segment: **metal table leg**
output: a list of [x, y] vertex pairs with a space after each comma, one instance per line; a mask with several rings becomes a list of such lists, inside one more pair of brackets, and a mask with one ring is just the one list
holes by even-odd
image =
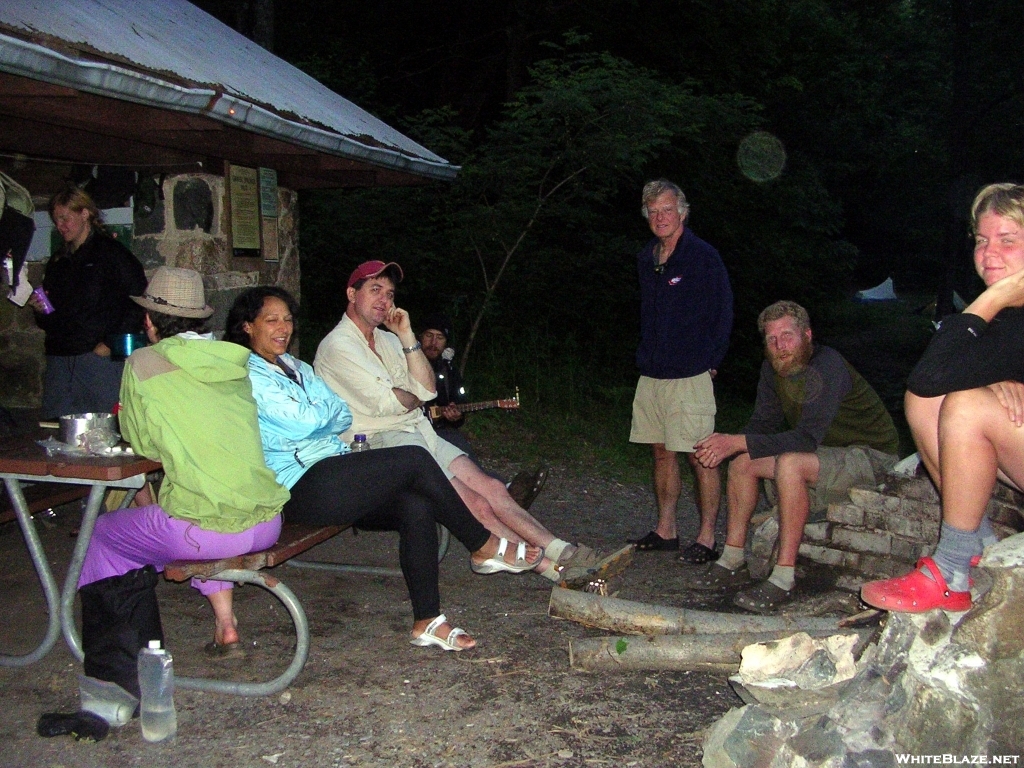
[[61, 594], [60, 609], [60, 622], [64, 638], [74, 656], [80, 661], [85, 660], [79, 633], [75, 623], [74, 606], [77, 593], [77, 585], [82, 569], [87, 549], [92, 536], [96, 520], [102, 508], [104, 498], [107, 488], [103, 485], [93, 485], [91, 489]]
[[244, 683], [206, 678], [176, 677], [175, 684], [178, 688], [246, 696], [264, 696], [283, 691], [301, 672], [308, 657], [310, 642], [308, 619], [296, 595], [278, 579], [262, 572], [245, 570], [225, 570], [211, 577], [219, 580], [253, 584], [268, 590], [280, 600], [292, 619], [296, 635], [296, 645], [292, 661], [281, 675], [265, 683]]
[[5, 482], [12, 505], [45, 596], [49, 617], [46, 635], [37, 648], [27, 655], [0, 655], [0, 666], [20, 667], [29, 665], [43, 658], [53, 647], [60, 634], [61, 621], [60, 602], [58, 596], [56, 582], [50, 568], [38, 534], [28, 508], [19, 480], [14, 478], [5, 478]]

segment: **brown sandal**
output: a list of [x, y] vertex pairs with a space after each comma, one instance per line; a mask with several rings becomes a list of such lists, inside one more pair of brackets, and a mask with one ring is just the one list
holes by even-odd
[[716, 563], [708, 563], [689, 573], [693, 574], [691, 578], [686, 579], [681, 585], [683, 588], [700, 591], [714, 591], [745, 586], [752, 581], [747, 567], [745, 563], [735, 570], [731, 570]]
[[792, 601], [795, 589], [784, 590], [767, 579], [751, 588], [737, 594], [733, 600], [733, 604], [745, 610], [764, 615], [776, 613], [780, 607]]

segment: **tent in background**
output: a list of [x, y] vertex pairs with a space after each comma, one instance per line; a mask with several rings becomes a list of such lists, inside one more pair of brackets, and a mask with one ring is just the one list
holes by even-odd
[[860, 301], [888, 301], [898, 299], [893, 288], [893, 281], [890, 276], [882, 283], [872, 288], [859, 291], [855, 294], [855, 300]]

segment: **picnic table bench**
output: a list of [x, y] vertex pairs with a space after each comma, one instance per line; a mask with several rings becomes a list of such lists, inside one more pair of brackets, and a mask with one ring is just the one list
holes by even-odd
[[[37, 483], [23, 487], [23, 491], [29, 514], [35, 514], [41, 511], [66, 504], [87, 497], [89, 493], [89, 487], [49, 483]], [[0, 524], [17, 520], [14, 507], [8, 495], [3, 495], [0, 499]]]
[[[291, 617], [296, 635], [295, 651], [291, 662], [281, 675], [264, 683], [247, 683], [205, 678], [176, 677], [176, 686], [187, 689], [247, 696], [270, 695], [284, 690], [301, 672], [308, 657], [310, 638], [308, 619], [297, 596], [276, 576], [263, 571], [285, 563], [300, 567], [381, 575], [401, 575], [401, 570], [349, 564], [298, 560], [294, 558], [352, 526], [320, 526], [285, 524], [277, 543], [268, 549], [223, 559], [176, 561], [165, 565], [164, 576], [167, 581], [182, 582], [195, 578], [254, 584], [271, 592], [283, 605]], [[446, 554], [450, 539], [449, 531], [439, 525], [439, 562]]]

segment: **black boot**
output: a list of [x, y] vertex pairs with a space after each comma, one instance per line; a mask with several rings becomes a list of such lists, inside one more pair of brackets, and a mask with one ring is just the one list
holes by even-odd
[[137, 656], [140, 649], [148, 646], [150, 640], [164, 641], [155, 589], [158, 577], [153, 566], [148, 565], [143, 568], [130, 571], [124, 575], [106, 578], [84, 586], [79, 590], [82, 606], [84, 671], [87, 676], [115, 683], [135, 696], [140, 697], [137, 669]]

